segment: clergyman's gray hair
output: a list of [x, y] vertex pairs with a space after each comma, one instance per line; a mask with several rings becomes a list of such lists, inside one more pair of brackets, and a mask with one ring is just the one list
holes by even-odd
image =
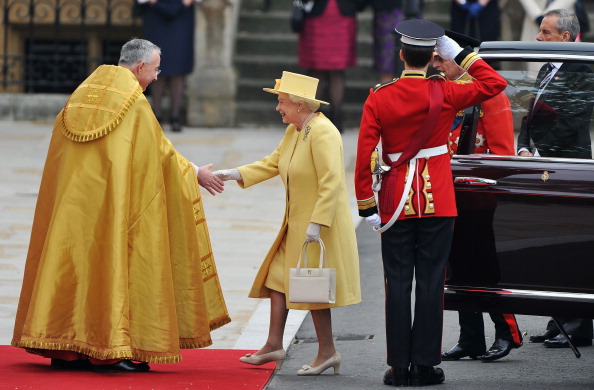
[[161, 49], [150, 41], [137, 38], [133, 38], [125, 43], [122, 47], [118, 64], [130, 66], [134, 65], [140, 62], [150, 63], [153, 53], [155, 50], [161, 55]]
[[580, 32], [580, 28], [578, 19], [574, 12], [570, 10], [566, 9], [554, 9], [548, 11], [544, 13], [543, 17], [551, 16], [553, 15], [558, 17], [557, 28], [559, 34], [563, 34], [564, 31], [568, 31], [570, 34], [570, 41], [573, 42], [577, 39], [577, 37]]

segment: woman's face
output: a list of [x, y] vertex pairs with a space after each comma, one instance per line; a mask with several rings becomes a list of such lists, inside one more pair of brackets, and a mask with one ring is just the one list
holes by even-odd
[[294, 103], [289, 100], [289, 95], [282, 92], [278, 94], [278, 103], [276, 109], [281, 115], [283, 123], [290, 124], [297, 124], [299, 121], [299, 113], [300, 105]]

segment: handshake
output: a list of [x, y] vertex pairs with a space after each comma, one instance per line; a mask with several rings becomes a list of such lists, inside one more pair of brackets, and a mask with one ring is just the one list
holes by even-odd
[[239, 181], [243, 180], [242, 179], [241, 175], [238, 169], [234, 168], [232, 169], [218, 170], [213, 172], [214, 175], [223, 181], [234, 180]]

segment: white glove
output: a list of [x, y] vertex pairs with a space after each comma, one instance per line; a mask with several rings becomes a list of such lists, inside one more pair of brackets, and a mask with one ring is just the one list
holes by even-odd
[[365, 218], [365, 219], [369, 226], [374, 227], [378, 227], [378, 229], [381, 225], [381, 220], [380, 216], [376, 213], [377, 214], [374, 214]]
[[234, 168], [232, 169], [218, 170], [213, 172], [214, 175], [218, 177], [222, 180], [225, 181], [232, 180], [241, 181], [242, 179], [241, 175], [238, 169]]
[[437, 39], [436, 50], [441, 57], [446, 60], [454, 60], [459, 53], [463, 50], [461, 46], [455, 41], [449, 37], [445, 35]]
[[319, 241], [320, 237], [320, 233], [321, 225], [316, 223], [310, 223], [306, 231], [306, 241], [308, 242]]

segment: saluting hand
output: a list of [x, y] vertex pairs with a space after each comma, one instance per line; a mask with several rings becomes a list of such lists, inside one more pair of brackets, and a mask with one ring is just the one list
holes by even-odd
[[446, 60], [454, 60], [457, 55], [463, 50], [458, 43], [449, 37], [445, 35], [437, 39], [436, 50], [440, 57]]

